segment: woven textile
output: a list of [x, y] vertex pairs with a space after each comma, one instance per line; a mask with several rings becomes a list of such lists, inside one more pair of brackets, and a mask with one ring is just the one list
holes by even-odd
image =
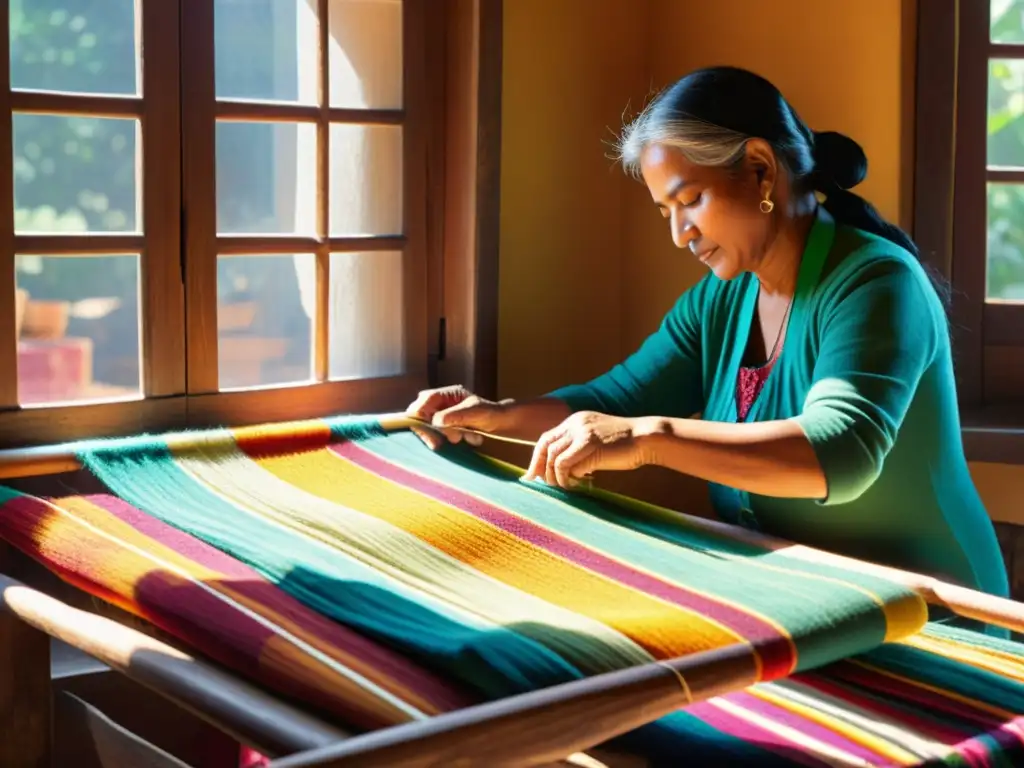
[[677, 515], [624, 499], [569, 495], [520, 483], [515, 473], [462, 448], [433, 455], [409, 434], [384, 435], [372, 422], [315, 422], [269, 428], [167, 436], [85, 446], [81, 458], [118, 495], [40, 499], [0, 489], [0, 535], [72, 583], [143, 617], [246, 676], [366, 730], [467, 706], [477, 701], [637, 663], [736, 642], [747, 643], [763, 684], [694, 706], [638, 730], [621, 741], [630, 750], [670, 766], [686, 756], [696, 765], [920, 765], [1002, 766], [1014, 764], [1021, 742], [1017, 715], [1024, 710], [1024, 653], [1014, 644], [923, 623], [924, 605], [900, 586], [788, 550], [757, 549]]
[[821, 668], [695, 704], [625, 736], [621, 746], [648, 757], [653, 765], [752, 766], [759, 768], [878, 766], [944, 766], [970, 768], [1010, 768], [1024, 764], [1024, 645], [932, 623], [914, 637]]
[[511, 694], [610, 670], [739, 643], [749, 645], [753, 679], [769, 680], [857, 653], [917, 631], [927, 618], [924, 601], [901, 585], [826, 562], [805, 559], [787, 550], [769, 551], [703, 531], [672, 513], [524, 485], [516, 475], [464, 448], [432, 453], [411, 433], [385, 434], [374, 421], [336, 420], [100, 444], [83, 451], [82, 460], [115, 494], [139, 509], [226, 552], [319, 613], [395, 646], [489, 696]]

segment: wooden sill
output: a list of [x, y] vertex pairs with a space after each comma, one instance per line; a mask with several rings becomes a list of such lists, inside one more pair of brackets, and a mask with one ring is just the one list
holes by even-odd
[[964, 449], [968, 460], [974, 462], [1013, 464], [1024, 464], [1024, 402], [1010, 405], [993, 406], [977, 409], [964, 409], [962, 416], [962, 432]]

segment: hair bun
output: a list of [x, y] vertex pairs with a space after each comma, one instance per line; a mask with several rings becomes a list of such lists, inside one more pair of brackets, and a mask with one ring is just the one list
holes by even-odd
[[814, 159], [816, 172], [824, 180], [830, 181], [843, 190], [851, 189], [861, 183], [867, 176], [867, 158], [861, 146], [851, 138], [841, 133], [828, 131], [830, 132], [814, 132]]

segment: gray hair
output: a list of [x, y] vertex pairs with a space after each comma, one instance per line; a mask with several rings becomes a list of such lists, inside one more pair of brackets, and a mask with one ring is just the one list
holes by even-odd
[[681, 150], [687, 160], [697, 165], [715, 167], [730, 167], [742, 160], [749, 137], [739, 132], [690, 117], [670, 116], [658, 108], [659, 100], [655, 99], [635, 118], [626, 124], [621, 134], [614, 143], [613, 159], [622, 163], [625, 172], [637, 180], [641, 177], [640, 160], [644, 149], [653, 143]]

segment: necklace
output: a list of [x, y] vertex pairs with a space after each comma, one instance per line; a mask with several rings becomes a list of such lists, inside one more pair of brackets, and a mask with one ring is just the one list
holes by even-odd
[[770, 361], [774, 360], [776, 354], [782, 337], [785, 331], [790, 313], [793, 303], [793, 297], [791, 297], [788, 302], [784, 316], [778, 331], [770, 354], [767, 359]]

